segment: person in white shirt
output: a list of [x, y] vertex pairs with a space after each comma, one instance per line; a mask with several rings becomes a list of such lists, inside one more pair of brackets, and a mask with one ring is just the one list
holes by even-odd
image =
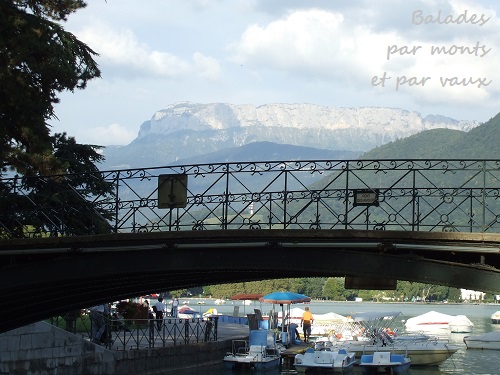
[[179, 301], [177, 297], [176, 297], [172, 300], [172, 304], [171, 315], [173, 317], [177, 317], [178, 313], [178, 309]]
[[154, 306], [154, 309], [153, 309], [156, 315], [157, 325], [157, 330], [161, 330], [163, 319], [164, 313], [166, 309], [166, 307], [164, 303], [163, 302], [163, 298], [159, 296], [158, 301]]

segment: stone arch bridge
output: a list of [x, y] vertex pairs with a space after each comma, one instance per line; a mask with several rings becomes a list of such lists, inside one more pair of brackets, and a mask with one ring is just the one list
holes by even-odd
[[[0, 221], [5, 236], [0, 242], [0, 295], [4, 302], [0, 317], [0, 332], [71, 310], [160, 290], [173, 290], [202, 285], [287, 277], [344, 276], [349, 287], [356, 289], [392, 289], [396, 280], [423, 282], [498, 293], [500, 289], [500, 160], [360, 160], [356, 161], [309, 161], [209, 164], [101, 172], [94, 177], [109, 183], [112, 193], [89, 198], [75, 181], [81, 181], [81, 175], [42, 176], [35, 186], [63, 181], [74, 199], [57, 205], [51, 200], [35, 200], [29, 186], [15, 178], [2, 180], [3, 186], [9, 186], [29, 203], [1, 211]], [[8, 231], [13, 217], [25, 219], [23, 239]], [[72, 233], [72, 224], [76, 218], [86, 218], [86, 233]]]

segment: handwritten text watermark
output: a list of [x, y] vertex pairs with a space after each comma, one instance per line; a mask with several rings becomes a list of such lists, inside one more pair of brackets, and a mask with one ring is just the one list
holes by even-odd
[[[451, 44], [447, 45], [439, 44], [432, 45], [425, 47], [421, 45], [388, 45], [386, 52], [386, 61], [396, 59], [400, 56], [421, 56], [425, 54], [432, 56], [471, 56], [479, 58], [483, 58], [489, 54], [492, 50], [487, 45], [479, 41], [474, 44]], [[458, 15], [443, 15], [440, 9], [436, 14], [426, 14], [421, 10], [415, 10], [412, 14], [412, 25], [418, 25], [439, 24], [443, 25], [466, 24], [481, 27], [488, 23], [491, 17], [484, 14], [469, 13], [467, 9], [462, 13]], [[424, 87], [436, 78], [427, 75], [417, 76], [408, 76], [404, 75], [394, 76], [389, 76], [387, 71], [380, 75], [373, 76], [371, 82], [372, 86], [386, 87], [393, 83], [395, 91], [397, 91], [404, 86], [410, 87], [415, 86]], [[458, 86], [483, 88], [490, 85], [493, 81], [485, 77], [477, 77], [439, 76], [439, 84], [442, 88]]]

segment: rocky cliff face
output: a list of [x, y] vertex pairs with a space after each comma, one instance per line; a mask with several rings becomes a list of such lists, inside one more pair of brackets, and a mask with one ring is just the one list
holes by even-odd
[[107, 149], [105, 153], [107, 165], [140, 166], [164, 165], [179, 160], [228, 148], [241, 146], [254, 142], [270, 142], [323, 149], [362, 152], [370, 150], [376, 147], [429, 129], [446, 128], [467, 131], [479, 125], [478, 121], [460, 121], [438, 115], [432, 115], [424, 118], [418, 113], [400, 109], [372, 107], [354, 108], [340, 108], [306, 104], [270, 104], [259, 106], [225, 104], [221, 103], [205, 104], [186, 102], [171, 104], [166, 108], [155, 113], [153, 117], [142, 125], [137, 138], [128, 146]]
[[388, 142], [415, 134], [424, 130], [439, 128], [446, 128], [467, 131], [480, 124], [476, 122], [460, 121], [438, 115], [431, 115], [424, 118], [418, 113], [399, 109], [370, 107], [356, 108], [344, 108], [328, 107], [309, 104], [270, 104], [261, 106], [224, 104], [220, 103], [204, 104], [184, 102], [173, 104], [162, 110], [155, 113], [151, 120], [144, 123], [141, 128], [137, 140], [153, 135], [169, 135], [180, 132], [203, 132], [212, 131], [215, 137], [226, 138], [230, 136], [235, 147], [257, 140], [333, 149], [344, 149], [365, 151]]

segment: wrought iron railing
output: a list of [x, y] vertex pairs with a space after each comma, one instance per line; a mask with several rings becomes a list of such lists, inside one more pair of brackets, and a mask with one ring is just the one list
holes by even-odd
[[[369, 160], [339, 161], [325, 160], [318, 161], [224, 163], [121, 170], [101, 172], [99, 176], [113, 185], [114, 195], [97, 196], [81, 204], [63, 205], [46, 207], [43, 202], [35, 202], [21, 213], [4, 210], [0, 213], [0, 224], [16, 215], [28, 219], [24, 224], [25, 234], [35, 235], [41, 232], [65, 236], [71, 223], [64, 220], [70, 212], [111, 212], [113, 217], [109, 222], [109, 232], [139, 232], [226, 229], [370, 229], [416, 231], [500, 232], [500, 160]], [[29, 217], [39, 215], [42, 211], [52, 224], [41, 229], [30, 226]], [[4, 178], [3, 185], [23, 194], [23, 185]], [[159, 201], [159, 179], [168, 189], [160, 193], [168, 202]], [[89, 226], [88, 234], [96, 233], [94, 226]], [[73, 177], [66, 174], [65, 181], [71, 181]]]
[[166, 317], [160, 320], [154, 319], [131, 319], [115, 318], [108, 316], [104, 316], [104, 329], [99, 337], [95, 337], [98, 330], [93, 321], [88, 315], [80, 315], [70, 319], [66, 317], [56, 317], [49, 320], [50, 323], [75, 334], [80, 335], [90, 341], [114, 350], [122, 350], [139, 349], [180, 345], [212, 341], [218, 341], [218, 316], [186, 319], [182, 318]]

